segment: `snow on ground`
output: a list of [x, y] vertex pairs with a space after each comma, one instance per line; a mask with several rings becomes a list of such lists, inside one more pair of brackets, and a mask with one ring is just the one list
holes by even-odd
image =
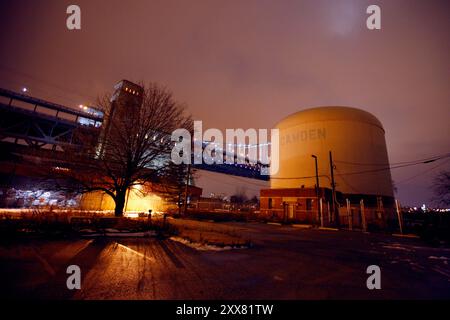
[[197, 250], [202, 251], [223, 251], [235, 249], [241, 249], [248, 248], [243, 246], [238, 247], [226, 246], [221, 247], [204, 243], [192, 242], [186, 239], [179, 237], [171, 237], [170, 239], [177, 242], [181, 243]]
[[84, 237], [105, 237], [103, 236], [110, 237], [138, 237], [149, 237], [156, 236], [156, 234], [154, 231], [140, 232], [122, 232], [118, 231], [116, 232], [96, 233], [88, 233], [81, 235]]
[[441, 260], [445, 261], [450, 260], [450, 258], [443, 256], [438, 257], [436, 256], [429, 256], [428, 259], [437, 260]]
[[408, 248], [399, 244], [393, 244], [391, 245], [383, 245], [383, 248], [398, 250], [406, 251], [409, 252], [413, 252], [414, 250], [410, 248]]

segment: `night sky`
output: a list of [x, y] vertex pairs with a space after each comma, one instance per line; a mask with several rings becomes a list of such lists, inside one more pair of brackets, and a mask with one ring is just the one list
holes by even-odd
[[[18, 91], [26, 85], [30, 95], [74, 107], [80, 104], [93, 104], [97, 95], [110, 91], [114, 84], [124, 78], [133, 81], [155, 81], [167, 86], [179, 101], [185, 102], [196, 120], [203, 120], [203, 128], [272, 128], [281, 118], [305, 108], [324, 105], [345, 105], [364, 109], [377, 116], [384, 125], [390, 161], [394, 163], [419, 159], [450, 152], [450, 1], [399, 1], [340, 1], [283, 1], [244, 0], [240, 1], [101, 1], [97, 0], [55, 1], [0, 0], [0, 87]], [[439, 171], [450, 168], [450, 161], [446, 160], [391, 171], [398, 190], [398, 197], [403, 204], [420, 205], [430, 201], [432, 179]], [[246, 183], [244, 178], [229, 177], [219, 182], [210, 174], [201, 174], [199, 181], [205, 189], [204, 196], [213, 191], [231, 193], [244, 188], [249, 195], [257, 193], [259, 182]], [[366, 7], [374, 3], [381, 7], [382, 30], [371, 31], [366, 28]], [[66, 27], [66, 9], [71, 3], [81, 6], [81, 31], [69, 31]]]

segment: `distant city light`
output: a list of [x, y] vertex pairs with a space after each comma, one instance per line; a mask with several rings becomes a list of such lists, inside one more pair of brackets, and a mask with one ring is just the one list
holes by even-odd
[[139, 214], [134, 212], [129, 212], [131, 213], [124, 213], [124, 216], [130, 218], [139, 218]]
[[25, 87], [23, 87], [21, 91], [24, 93], [28, 92], [28, 89]]

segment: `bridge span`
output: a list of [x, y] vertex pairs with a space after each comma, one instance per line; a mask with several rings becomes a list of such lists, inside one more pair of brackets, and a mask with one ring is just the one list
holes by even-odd
[[[76, 109], [5, 89], [0, 88], [0, 141], [3, 151], [8, 152], [12, 150], [18, 153], [25, 153], [31, 148], [43, 157], [57, 157], [57, 152], [64, 152], [64, 147], [82, 145], [82, 141], [77, 135], [77, 131], [84, 131], [94, 135], [99, 135], [103, 121], [103, 113], [94, 107], [82, 106]], [[240, 163], [229, 164], [225, 163], [226, 151], [223, 150], [224, 164], [193, 164], [196, 169], [216, 172], [260, 180], [269, 180], [269, 175], [261, 175], [261, 169], [269, 166], [259, 163], [251, 163], [247, 157]], [[204, 141], [203, 148], [209, 143]]]

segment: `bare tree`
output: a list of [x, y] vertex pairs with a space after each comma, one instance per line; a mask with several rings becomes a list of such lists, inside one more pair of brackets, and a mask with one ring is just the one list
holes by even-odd
[[234, 204], [241, 205], [247, 201], [248, 199], [246, 195], [246, 191], [244, 187], [241, 187], [237, 189], [235, 194], [230, 197], [230, 202]]
[[434, 199], [438, 204], [445, 205], [450, 205], [450, 171], [442, 171], [435, 177], [433, 183]]
[[65, 151], [64, 170], [60, 170], [56, 174], [63, 176], [64, 180], [68, 180], [82, 192], [102, 191], [111, 197], [115, 203], [115, 216], [122, 216], [124, 208], [127, 190], [131, 187], [149, 182], [164, 182], [164, 177], [169, 175], [168, 171], [175, 169], [171, 164], [170, 155], [173, 145], [170, 136], [175, 129], [182, 128], [192, 131], [192, 119], [185, 114], [185, 107], [174, 99], [172, 93], [156, 84], [153, 83], [145, 86], [141, 104], [139, 107], [123, 105], [120, 112], [113, 111], [107, 95], [98, 102], [105, 112], [105, 121], [102, 126], [102, 133], [99, 139], [95, 137], [82, 137], [84, 147]]
[[[184, 164], [177, 165], [172, 162], [167, 169], [164, 174], [160, 179], [159, 187], [157, 192], [165, 197], [166, 201], [177, 205], [178, 209], [178, 214], [182, 214], [182, 208], [187, 197], [191, 195], [189, 193], [190, 189], [185, 186], [190, 184], [189, 182], [194, 180], [196, 170], [191, 167], [189, 170], [188, 165]], [[189, 175], [189, 181], [187, 181]]]

